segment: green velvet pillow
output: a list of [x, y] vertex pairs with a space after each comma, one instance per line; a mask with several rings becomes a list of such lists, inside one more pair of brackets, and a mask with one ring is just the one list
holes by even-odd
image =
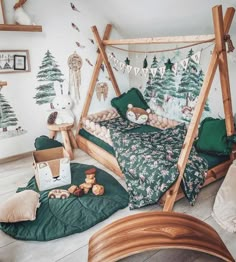
[[230, 140], [227, 136], [226, 128], [224, 119], [216, 119], [209, 117], [203, 120], [200, 126], [198, 139], [195, 144], [196, 148], [199, 152], [205, 152], [210, 154], [223, 155], [228, 155], [231, 153], [232, 149], [232, 140]]
[[48, 137], [44, 135], [41, 136], [35, 139], [35, 141], [34, 145], [36, 150], [41, 150], [53, 148], [60, 147], [64, 146], [63, 145], [63, 144], [56, 140], [52, 139], [51, 139]]
[[135, 107], [141, 108], [145, 110], [149, 108], [148, 104], [147, 103], [144, 99], [142, 94], [139, 90], [135, 88], [131, 88], [127, 93], [124, 93], [120, 96], [112, 99], [111, 101], [111, 105], [117, 110], [121, 117], [125, 118], [126, 120], [126, 113], [128, 108], [128, 104], [132, 104]]

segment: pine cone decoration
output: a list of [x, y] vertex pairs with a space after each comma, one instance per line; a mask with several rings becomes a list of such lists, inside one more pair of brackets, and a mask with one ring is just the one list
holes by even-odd
[[58, 114], [58, 112], [54, 112], [50, 114], [48, 118], [47, 122], [49, 125], [54, 124]]

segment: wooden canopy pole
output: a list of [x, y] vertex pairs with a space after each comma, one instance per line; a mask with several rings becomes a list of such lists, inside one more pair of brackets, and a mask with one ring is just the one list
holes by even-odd
[[96, 26], [93, 26], [92, 29], [94, 36], [100, 52], [102, 56], [104, 62], [109, 75], [115, 91], [116, 95], [119, 96], [121, 95], [121, 93], [120, 91], [114, 75], [113, 72], [113, 71], [108, 60], [108, 58], [105, 51], [105, 47], [101, 39], [97, 30]]
[[[97, 59], [93, 72], [89, 87], [85, 101], [85, 102], [81, 115], [79, 123], [79, 130], [81, 127], [81, 121], [83, 117], [87, 116], [88, 112], [91, 102], [95, 87], [99, 73], [101, 65], [103, 61], [103, 57], [102, 57], [101, 53], [98, 53]], [[109, 38], [112, 27], [112, 25], [111, 24], [107, 24], [104, 34], [103, 38], [104, 40]]]
[[[222, 14], [222, 8], [221, 6], [217, 9], [217, 13], [216, 16], [220, 19], [215, 19], [214, 21], [215, 25], [214, 26], [216, 30], [215, 29], [216, 42], [216, 46], [217, 52], [219, 56], [219, 69], [221, 85], [222, 94], [223, 102], [225, 117], [227, 136], [230, 136], [234, 134], [234, 125], [233, 112], [231, 98], [230, 85], [228, 67], [227, 56], [226, 51], [226, 47], [224, 39], [224, 30], [223, 23], [220, 21], [223, 21]], [[234, 14], [235, 10], [232, 7], [229, 11]], [[233, 15], [229, 17], [233, 19]]]
[[[199, 95], [198, 102], [195, 108], [183, 145], [179, 159], [177, 164], [179, 172], [179, 176], [175, 184], [168, 190], [166, 201], [163, 210], [166, 211], [172, 211], [174, 203], [184, 172], [188, 159], [197, 130], [204, 107], [209, 93], [211, 86], [220, 58], [219, 54], [222, 53], [221, 47], [224, 47], [224, 34], [228, 33], [232, 22], [235, 11], [235, 8], [228, 8], [223, 21], [222, 16], [222, 10], [221, 6], [215, 6], [212, 10], [216, 37], [218, 38], [214, 49], [212, 55], [211, 59], [206, 76], [204, 80], [203, 85], [201, 91]], [[221, 78], [224, 79], [224, 85], [228, 84], [230, 80], [227, 80], [228, 74]], [[227, 102], [225, 105], [229, 111], [231, 103]], [[230, 92], [225, 92], [225, 96], [229, 99]], [[225, 74], [223, 68], [221, 68], [220, 74]], [[221, 63], [225, 65], [225, 61], [221, 57], [222, 61]], [[219, 29], [224, 27], [224, 30]]]
[[165, 44], [184, 43], [197, 43], [201, 41], [205, 41], [207, 42], [214, 41], [215, 39], [215, 35], [193, 35], [191, 36], [177, 36], [157, 37], [149, 38], [129, 39], [120, 39], [116, 40], [112, 39], [104, 40], [102, 41], [104, 45], [121, 45], [136, 44], [134, 45], [141, 44], [145, 44], [143, 45], [150, 44]]

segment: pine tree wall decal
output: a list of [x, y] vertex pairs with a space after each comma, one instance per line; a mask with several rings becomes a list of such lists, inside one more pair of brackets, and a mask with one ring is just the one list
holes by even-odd
[[191, 49], [187, 57], [189, 58], [188, 65], [186, 69], [186, 70], [183, 71], [180, 82], [179, 89], [178, 91], [185, 94], [186, 104], [186, 106], [189, 106], [189, 103], [190, 99], [194, 99], [199, 95], [200, 89], [197, 70], [197, 64], [193, 60], [191, 57], [193, 54], [193, 50]]
[[[203, 71], [201, 69], [198, 74], [198, 80], [200, 89], [201, 88], [203, 83], [204, 79], [205, 76]], [[208, 100], [207, 99], [204, 109], [205, 111], [210, 112], [210, 109]]]
[[1, 127], [3, 132], [7, 132], [7, 128], [10, 126], [16, 126], [18, 121], [17, 117], [16, 119], [16, 113], [15, 115], [14, 111], [7, 101], [4, 96], [0, 93], [0, 129]]
[[[165, 64], [162, 56], [161, 61], [162, 65], [164, 62], [164, 67], [158, 64], [156, 56], [154, 56], [152, 64], [149, 71], [149, 77], [144, 92], [144, 96], [150, 107], [156, 114], [163, 116], [179, 121], [189, 122], [191, 118], [204, 80], [204, 73], [202, 70], [200, 65], [194, 59], [194, 53], [192, 49], [188, 52], [186, 59], [182, 60], [186, 62], [186, 66], [181, 64], [182, 68], [173, 68], [173, 64], [169, 58]], [[205, 116], [207, 116], [210, 111], [208, 100], [204, 108]], [[164, 68], [164, 72], [161, 76], [160, 68]]]
[[[149, 76], [149, 80], [148, 80], [146, 88], [144, 92], [144, 96], [147, 102], [149, 102], [152, 100], [157, 105], [161, 107], [164, 101], [164, 97], [161, 78], [159, 71], [157, 70], [155, 75], [154, 77], [150, 71]], [[154, 56], [151, 68], [158, 68], [158, 63], [156, 57], [157, 56]]]
[[60, 71], [59, 67], [56, 62], [49, 50], [48, 49], [43, 59], [42, 64], [39, 69], [40, 69], [37, 75], [38, 82], [42, 82], [42, 84], [37, 87], [36, 88], [37, 92], [34, 98], [35, 100], [36, 98], [36, 104], [41, 105], [47, 103], [51, 103], [52, 99], [55, 97], [54, 82], [57, 81], [62, 82], [64, 81], [62, 72]]
[[165, 73], [163, 76], [162, 84], [164, 88], [165, 96], [166, 98], [171, 97], [175, 97], [176, 95], [176, 91], [175, 76], [174, 72], [172, 70], [173, 62], [172, 64], [170, 59], [168, 59], [167, 63], [165, 63], [166, 68]]

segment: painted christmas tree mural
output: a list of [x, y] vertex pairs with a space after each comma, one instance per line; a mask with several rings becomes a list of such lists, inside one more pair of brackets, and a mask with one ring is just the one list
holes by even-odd
[[[202, 87], [204, 79], [205, 76], [203, 71], [201, 69], [198, 74], [198, 78], [200, 89]], [[204, 109], [206, 112], [210, 112], [210, 109], [209, 104], [207, 99]]]
[[158, 64], [156, 57], [155, 55], [151, 66], [151, 70], [153, 70], [153, 74], [150, 70], [146, 90], [145, 88], [144, 95], [145, 99], [149, 104], [150, 108], [154, 110], [155, 112], [157, 109], [158, 108], [162, 108], [162, 107], [164, 100], [164, 94], [162, 84], [162, 80], [159, 71], [157, 70]]
[[187, 68], [183, 71], [179, 86], [178, 92], [183, 93], [185, 94], [186, 104], [186, 106], [189, 106], [189, 102], [190, 100], [194, 100], [199, 94], [200, 90], [198, 74], [197, 67], [198, 66], [196, 62], [195, 63], [191, 57], [193, 54], [193, 50], [191, 49], [187, 57], [189, 59], [188, 62]]
[[0, 139], [12, 137], [24, 134], [27, 131], [23, 130], [19, 125], [17, 128], [13, 128], [18, 125], [18, 120], [15, 113], [13, 109], [0, 91]]
[[[192, 114], [197, 102], [197, 99], [199, 95], [202, 85], [204, 79], [204, 75], [202, 70], [198, 71], [199, 70], [199, 66], [192, 58], [192, 57], [194, 53], [192, 49], [191, 49], [188, 54], [187, 59], [188, 57], [188, 64], [186, 68], [183, 72], [181, 78], [178, 91], [179, 93], [183, 93], [185, 96], [185, 105], [182, 109], [182, 119], [185, 120], [189, 121], [191, 118]], [[210, 111], [209, 107], [207, 103], [204, 109], [208, 111]]]
[[43, 82], [36, 88], [37, 92], [37, 93], [34, 98], [35, 99], [37, 104], [40, 105], [47, 103], [51, 103], [53, 98], [55, 97], [54, 82], [56, 81], [61, 82], [65, 81], [62, 79], [63, 75], [59, 68], [54, 58], [48, 49], [43, 59], [42, 64], [39, 69], [40, 69], [37, 75], [37, 78], [39, 82]]
[[176, 93], [175, 75], [173, 71], [172, 70], [173, 62], [172, 64], [169, 58], [168, 60], [165, 64], [165, 72], [163, 76], [162, 83], [163, 88], [167, 99], [170, 97], [175, 97]]
[[[150, 71], [149, 75], [149, 79], [147, 83], [146, 88], [144, 91], [144, 96], [152, 110], [158, 114], [179, 121], [189, 122], [190, 121], [202, 86], [204, 78], [204, 74], [199, 64], [200, 58], [200, 52], [196, 53], [191, 49], [184, 60], [180, 61], [176, 61], [174, 57], [172, 60], [176, 63], [177, 66], [173, 67], [174, 63], [169, 59], [165, 62], [163, 61], [164, 57], [162, 54], [162, 60], [161, 60], [164, 65], [164, 69], [161, 78], [160, 72], [163, 68], [163, 66], [158, 68], [158, 64], [155, 56], [150, 70], [156, 73], [154, 77]], [[210, 111], [209, 105], [207, 100], [204, 110], [203, 116], [205, 117]], [[178, 66], [176, 62], [178, 62], [183, 66]], [[179, 60], [179, 53], [178, 58]]]

